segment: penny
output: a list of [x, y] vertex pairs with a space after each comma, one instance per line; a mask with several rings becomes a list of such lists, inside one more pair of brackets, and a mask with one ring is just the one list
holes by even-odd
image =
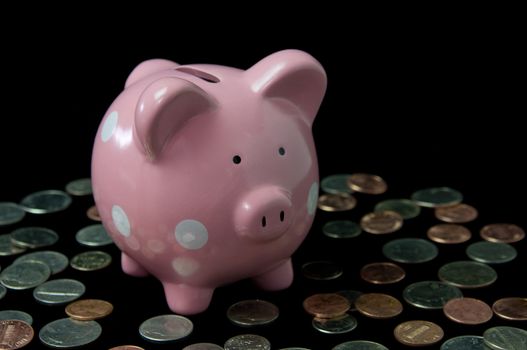
[[391, 211], [384, 211], [380, 212], [375, 212], [367, 214], [361, 218], [360, 224], [364, 231], [374, 234], [383, 234], [395, 232], [401, 228], [403, 223], [403, 218], [398, 213]]
[[25, 312], [17, 310], [3, 310], [1, 311], [0, 312], [0, 320], [19, 320], [24, 322], [28, 324], [28, 325], [32, 325], [33, 321], [33, 319], [31, 315]]
[[150, 318], [142, 323], [139, 328], [140, 335], [145, 339], [157, 342], [166, 342], [180, 339], [185, 337], [192, 333], [193, 329], [193, 323], [188, 318], [178, 315], [168, 314], [170, 315], [162, 315]]
[[26, 248], [17, 246], [13, 244], [11, 236], [11, 234], [4, 234], [0, 235], [0, 256], [9, 256], [19, 254], [23, 252], [25, 252]]
[[196, 343], [187, 346], [182, 349], [183, 350], [222, 350], [224, 349], [220, 346], [212, 343]]
[[348, 179], [347, 183], [350, 188], [355, 191], [368, 194], [381, 194], [387, 191], [387, 185], [385, 181], [379, 176], [370, 174], [361, 173], [352, 174]]
[[483, 333], [483, 337], [485, 345], [491, 349], [496, 350], [520, 350], [527, 349], [527, 331], [516, 327], [499, 326], [488, 329]]
[[495, 270], [489, 266], [484, 264], [472, 261], [456, 261], [445, 264], [441, 267], [438, 272], [439, 279], [452, 285], [462, 288], [477, 288], [487, 286], [495, 282], [497, 278], [497, 274]]
[[[118, 346], [110, 348], [109, 350], [143, 350], [145, 349], [138, 346], [130, 345], [120, 345], [122, 346]], [[204, 348], [203, 350], [205, 350]]]
[[395, 283], [402, 280], [405, 276], [405, 272], [402, 268], [395, 264], [387, 262], [379, 262], [377, 263], [371, 263], [363, 266], [360, 272], [361, 278], [368, 282], [375, 284], [386, 284]]
[[462, 203], [451, 206], [435, 208], [434, 214], [436, 218], [442, 221], [450, 223], [465, 223], [470, 222], [474, 220], [478, 217], [478, 211], [472, 206]]
[[8, 225], [16, 223], [22, 220], [25, 216], [25, 212], [20, 206], [15, 203], [9, 202], [0, 202], [0, 226]]
[[445, 206], [450, 206], [455, 204], [459, 204], [463, 199], [462, 194], [458, 191], [448, 187], [437, 187], [433, 188], [429, 188], [420, 190], [415, 192], [411, 195], [411, 199], [419, 205], [423, 207], [429, 207], [433, 208]]
[[399, 300], [389, 295], [380, 293], [365, 293], [358, 297], [355, 303], [357, 310], [362, 314], [371, 318], [382, 319], [394, 317], [402, 313], [403, 307]]
[[47, 265], [50, 269], [52, 274], [56, 274], [66, 269], [69, 263], [68, 258], [64, 254], [54, 251], [38, 251], [26, 254], [25, 254], [16, 259], [13, 263], [14, 264], [27, 261], [35, 261], [43, 263]]
[[305, 277], [310, 279], [317, 280], [330, 280], [335, 279], [341, 276], [343, 272], [342, 267], [336, 263], [328, 261], [316, 261], [312, 262], [309, 262], [302, 265], [302, 272]]
[[84, 284], [76, 280], [70, 279], [58, 279], [54, 280], [48, 281], [40, 285], [33, 290], [33, 295], [36, 300], [44, 304], [55, 305], [64, 304], [79, 298], [84, 294], [85, 288]]
[[423, 263], [432, 260], [438, 256], [438, 249], [433, 243], [423, 239], [417, 238], [400, 238], [388, 242], [383, 246], [382, 251], [387, 258], [397, 262], [406, 263]]
[[503, 298], [496, 301], [492, 306], [492, 308], [495, 314], [500, 317], [509, 320], [520, 320], [524, 321], [527, 320], [527, 298], [513, 297]]
[[400, 324], [394, 329], [394, 337], [402, 344], [410, 346], [423, 346], [435, 344], [443, 338], [444, 334], [442, 328], [433, 322], [418, 320], [410, 320], [412, 321], [407, 321]]
[[32, 327], [24, 321], [16, 320], [0, 320], [0, 349], [12, 350], [21, 348], [25, 346], [30, 343], [34, 336], [34, 331]]
[[261, 336], [252, 334], [244, 334], [242, 335], [238, 335], [231, 338], [226, 341], [224, 345], [224, 350], [246, 350], [250, 349], [261, 350], [270, 350], [271, 346], [270, 342], [265, 338]]
[[79, 230], [76, 234], [75, 238], [77, 242], [83, 245], [90, 246], [102, 246], [114, 243], [112, 239], [108, 234], [102, 224], [96, 224], [94, 225], [90, 225]]
[[244, 300], [236, 303], [230, 306], [227, 311], [227, 316], [230, 321], [238, 325], [245, 326], [251, 326], [262, 325], [270, 323], [277, 319], [279, 315], [279, 309], [272, 303], [262, 300]]
[[350, 176], [349, 174], [334, 174], [336, 175], [331, 175], [324, 178], [320, 181], [321, 188], [324, 192], [332, 194], [347, 193], [352, 193], [353, 191], [347, 186], [347, 181]]
[[321, 195], [318, 200], [318, 207], [322, 210], [330, 212], [344, 211], [353, 209], [356, 205], [356, 198], [349, 194], [342, 193], [340, 194], [329, 194]]
[[56, 190], [46, 190], [31, 194], [22, 199], [20, 206], [27, 212], [35, 214], [39, 214], [52, 213], [56, 212], [61, 211], [69, 207], [72, 201], [71, 197], [66, 193], [62, 191]]
[[344, 297], [349, 301], [350, 305], [350, 311], [356, 311], [355, 302], [358, 297], [363, 293], [359, 291], [351, 290], [342, 290], [335, 293]]
[[462, 297], [463, 295], [460, 289], [445, 283], [437, 281], [421, 281], [410, 284], [403, 290], [403, 298], [410, 304], [417, 307], [427, 309], [440, 309], [451, 299]]
[[460, 336], [449, 339], [442, 344], [440, 350], [482, 350], [486, 348], [484, 343], [483, 337], [470, 335], [466, 335], [464, 336]]
[[407, 199], [390, 199], [378, 203], [374, 208], [374, 212], [391, 211], [398, 213], [404, 220], [417, 217], [420, 213], [421, 209], [414, 201]]
[[73, 268], [78, 270], [85, 271], [92, 271], [101, 269], [107, 267], [111, 262], [111, 257], [109, 254], [102, 251], [89, 251], [78, 254], [71, 259], [70, 264]]
[[343, 315], [350, 309], [350, 304], [348, 300], [344, 297], [335, 293], [327, 293], [323, 294], [315, 294], [305, 299], [303, 303], [303, 306], [306, 312], [318, 318], [325, 318], [323, 319], [334, 318]]
[[489, 264], [494, 264], [503, 263], [511, 261], [515, 259], [517, 255], [516, 249], [512, 246], [506, 243], [498, 243], [486, 241], [479, 241], [481, 242], [476, 242], [468, 246], [466, 250], [466, 253], [469, 258], [476, 261]]
[[491, 242], [506, 243], [513, 243], [521, 240], [525, 237], [525, 233], [523, 229], [517, 225], [511, 224], [501, 223], [503, 224], [492, 224], [484, 226], [480, 231], [481, 237], [486, 240]]
[[81, 321], [86, 321], [99, 319], [108, 316], [113, 310], [113, 305], [107, 301], [96, 299], [82, 299], [74, 302], [68, 305], [65, 310], [66, 314], [73, 319]]
[[98, 211], [97, 207], [94, 205], [87, 210], [86, 214], [89, 219], [96, 221], [101, 221], [101, 218]]
[[10, 265], [0, 273], [0, 281], [5, 287], [16, 290], [29, 289], [38, 286], [47, 280], [51, 273], [50, 268], [44, 263], [33, 261], [28, 261]]
[[66, 192], [67, 192], [72, 195], [79, 196], [89, 195], [92, 194], [92, 186], [91, 179], [89, 178], [81, 178], [83, 179], [78, 179], [70, 182], [65, 186]]
[[52, 245], [56, 243], [59, 238], [58, 234], [54, 231], [50, 229], [41, 227], [25, 227], [14, 230], [11, 234], [12, 243], [18, 246], [25, 248], [39, 248]]
[[470, 298], [457, 298], [449, 300], [444, 306], [443, 310], [446, 316], [453, 321], [463, 324], [472, 325], [481, 324], [490, 320], [493, 314], [492, 309], [484, 302], [478, 299]]
[[95, 321], [79, 321], [68, 318], [63, 318], [51, 322], [42, 327], [39, 333], [39, 337], [42, 343], [50, 347], [57, 348], [70, 348], [77, 347], [88, 344], [96, 340], [102, 334], [102, 327]]
[[324, 234], [329, 237], [338, 239], [345, 238], [351, 238], [356, 237], [361, 234], [362, 230], [360, 226], [356, 223], [352, 221], [346, 220], [338, 220], [334, 221], [330, 221], [325, 224], [322, 229]]
[[336, 346], [331, 349], [333, 350], [387, 350], [389, 349], [381, 344], [375, 342], [363, 340], [355, 340], [353, 341], [349, 341], [339, 344]]
[[317, 330], [323, 333], [332, 334], [341, 334], [349, 332], [356, 328], [357, 324], [357, 320], [353, 316], [348, 314], [344, 314], [335, 318], [328, 319], [318, 318], [315, 317], [312, 322], [312, 326]]
[[434, 226], [433, 226], [427, 231], [427, 235], [429, 239], [435, 242], [445, 244], [456, 244], [464, 242], [469, 240], [472, 235], [470, 231], [465, 227], [460, 225], [454, 224], [439, 224]]

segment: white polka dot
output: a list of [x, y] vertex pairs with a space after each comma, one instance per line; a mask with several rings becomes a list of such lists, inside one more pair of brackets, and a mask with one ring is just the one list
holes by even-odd
[[176, 227], [175, 232], [175, 236], [178, 243], [185, 248], [188, 249], [194, 250], [202, 248], [208, 241], [208, 232], [205, 226], [200, 222], [196, 220], [189, 220], [182, 220]]
[[118, 112], [116, 111], [112, 111], [107, 117], [104, 123], [102, 128], [101, 137], [103, 142], [106, 142], [110, 139], [114, 133], [117, 127], [118, 121]]
[[165, 245], [162, 241], [154, 239], [147, 241], [147, 247], [153, 252], [157, 254], [162, 253], [165, 249]]
[[119, 232], [120, 233], [126, 237], [129, 237], [131, 232], [130, 228], [130, 224], [127, 216], [125, 212], [120, 206], [116, 205], [115, 204], [112, 208], [112, 218], [115, 226]]
[[315, 181], [311, 186], [308, 195], [307, 206], [307, 210], [309, 215], [313, 215], [315, 213], [317, 205], [318, 199], [318, 190], [319, 190], [317, 181], [316, 183]]
[[179, 257], [175, 258], [172, 262], [172, 266], [174, 270], [175, 270], [177, 274], [183, 277], [187, 277], [195, 273], [199, 268], [199, 263], [191, 258]]
[[132, 236], [133, 237], [129, 237], [126, 241], [126, 243], [129, 247], [131, 249], [135, 251], [138, 251], [140, 248], [140, 243], [136, 238]]

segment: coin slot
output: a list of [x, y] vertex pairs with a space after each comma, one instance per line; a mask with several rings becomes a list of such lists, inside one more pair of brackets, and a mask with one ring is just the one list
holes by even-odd
[[241, 162], [241, 157], [238, 155], [234, 155], [236, 156], [233, 156], [232, 160], [234, 164], [240, 164]]
[[262, 218], [261, 225], [262, 223], [262, 227], [266, 227], [266, 218], [264, 215]]
[[179, 68], [175, 68], [175, 70], [191, 75], [208, 82], [211, 83], [219, 83], [220, 79], [215, 76], [203, 71], [194, 68], [186, 67], [177, 67]]
[[278, 152], [280, 156], [284, 156], [285, 154], [285, 149], [284, 147], [280, 147], [278, 150]]
[[280, 211], [280, 221], [283, 222], [285, 218], [285, 214], [284, 211]]

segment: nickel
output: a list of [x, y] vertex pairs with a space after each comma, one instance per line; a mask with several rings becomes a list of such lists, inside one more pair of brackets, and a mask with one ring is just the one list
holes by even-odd
[[404, 263], [423, 263], [432, 260], [438, 256], [438, 249], [433, 243], [423, 239], [417, 238], [401, 238], [390, 241], [383, 246], [382, 250], [384, 255], [388, 258], [394, 261]]
[[434, 208], [438, 207], [449, 206], [453, 205], [458, 204], [463, 200], [462, 194], [458, 191], [448, 187], [436, 187], [420, 190], [415, 192], [411, 195], [411, 199], [421, 206]]
[[279, 315], [279, 309], [272, 303], [262, 300], [244, 300], [231, 305], [227, 311], [227, 316], [230, 321], [238, 325], [245, 326], [251, 326], [262, 325], [270, 323], [277, 319]]
[[447, 263], [440, 268], [438, 274], [440, 280], [455, 286], [462, 288], [477, 288], [487, 286], [495, 282], [497, 278], [497, 274], [495, 270], [489, 266], [478, 262], [468, 261], [457, 261], [455, 262]]
[[166, 342], [180, 339], [189, 335], [193, 330], [193, 323], [187, 318], [182, 316], [169, 314], [171, 315], [162, 315], [150, 318], [142, 323], [139, 328], [140, 335], [145, 339], [157, 342]]
[[22, 220], [25, 216], [25, 212], [20, 206], [15, 203], [9, 202], [0, 202], [0, 226], [2, 226], [16, 223]]
[[95, 321], [87, 321], [83, 322], [74, 320], [69, 318], [63, 318], [51, 322], [47, 324], [40, 330], [39, 335], [40, 341], [47, 346], [54, 348], [72, 348], [88, 344], [96, 340], [102, 334], [102, 327]]
[[111, 257], [108, 253], [101, 251], [86, 251], [88, 252], [81, 253], [73, 257], [70, 262], [70, 265], [75, 269], [83, 271], [92, 271], [101, 269], [107, 267], [111, 262]]
[[466, 250], [466, 253], [469, 258], [476, 261], [489, 264], [493, 264], [504, 263], [511, 261], [516, 258], [517, 254], [516, 249], [512, 246], [506, 243], [499, 243], [484, 241], [479, 241], [481, 242], [476, 242], [468, 246]]
[[417, 217], [420, 213], [421, 209], [414, 201], [407, 199], [390, 199], [378, 203], [374, 209], [375, 212], [392, 211], [398, 213], [404, 220]]
[[411, 284], [404, 289], [403, 294], [403, 298], [410, 304], [417, 307], [427, 309], [440, 309], [451, 299], [462, 297], [463, 295], [460, 289], [445, 283], [437, 281], [419, 281]]
[[250, 349], [261, 350], [270, 350], [271, 346], [270, 342], [265, 338], [261, 336], [252, 334], [245, 334], [243, 335], [238, 335], [231, 338], [226, 341], [224, 345], [224, 350], [246, 350]]
[[26, 211], [35, 214], [39, 214], [52, 213], [56, 212], [61, 211], [69, 207], [72, 201], [71, 197], [66, 193], [62, 191], [56, 190], [45, 190], [47, 191], [42, 191], [31, 194], [22, 199], [20, 206]]

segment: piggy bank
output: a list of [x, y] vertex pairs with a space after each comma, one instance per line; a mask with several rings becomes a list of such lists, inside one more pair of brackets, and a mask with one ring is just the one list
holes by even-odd
[[124, 90], [110, 106], [99, 127], [94, 144], [92, 160], [92, 176], [94, 197], [104, 226], [122, 252], [121, 263], [125, 273], [135, 276], [154, 275], [163, 285], [168, 306], [176, 313], [185, 314], [199, 313], [207, 308], [216, 287], [249, 277], [259, 286], [267, 290], [279, 290], [289, 286], [293, 279], [291, 256], [308, 233], [316, 211], [318, 194], [318, 168], [311, 127], [326, 90], [326, 75], [321, 65], [307, 53], [295, 50], [285, 50], [268, 56], [247, 70], [204, 64], [179, 65], [171, 61], [158, 59], [145, 61], [136, 67], [127, 79]]

